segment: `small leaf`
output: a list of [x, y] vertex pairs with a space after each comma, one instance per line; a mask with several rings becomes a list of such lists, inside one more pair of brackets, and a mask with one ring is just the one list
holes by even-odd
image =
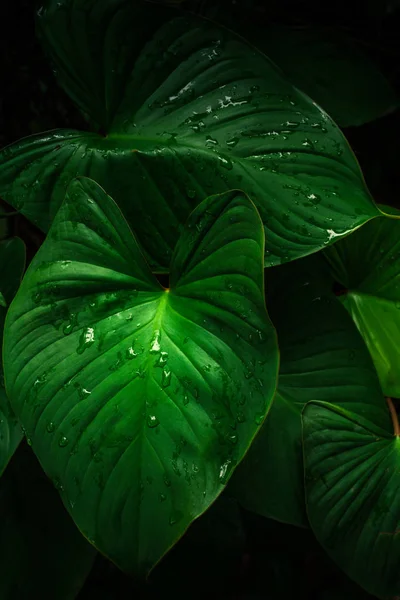
[[[331, 266], [332, 272], [337, 281], [344, 286], [344, 293], [340, 295], [340, 299], [354, 320], [369, 349], [379, 376], [384, 395], [400, 398], [400, 362], [399, 358], [400, 338], [400, 223], [398, 216], [394, 219], [382, 217], [362, 227], [347, 239], [339, 242], [324, 254]], [[400, 215], [399, 211], [388, 209], [393, 214]]]
[[63, 506], [56, 491], [47, 479], [33, 454], [27, 446], [21, 445], [15, 454], [0, 481], [0, 597], [4, 600], [30, 600], [37, 597], [43, 600], [71, 600], [75, 599], [91, 568], [96, 552], [79, 532]]
[[[170, 290], [161, 287], [150, 271], [118, 207], [93, 181], [82, 179], [73, 183], [46, 239], [29, 268], [7, 317], [5, 341], [5, 381], [14, 408], [32, 440], [32, 446], [47, 474], [58, 482], [64, 502], [84, 536], [122, 568], [130, 572], [147, 573], [182, 535], [193, 520], [205, 511], [221, 492], [252, 441], [270, 407], [276, 386], [278, 354], [275, 333], [265, 308], [263, 282], [263, 230], [260, 218], [252, 202], [239, 191], [208, 198], [192, 213], [178, 243], [171, 265]], [[242, 422], [236, 420], [239, 411], [245, 416]]]
[[[0, 242], [0, 294], [2, 302], [0, 304], [0, 338], [1, 342], [3, 338], [4, 323], [8, 305], [12, 300], [17, 290], [21, 280], [25, 265], [25, 246], [21, 239], [17, 238], [13, 238], [8, 240]], [[1, 475], [22, 439], [23, 433], [19, 424], [12, 410], [4, 388], [4, 379], [0, 349], [0, 475]]]
[[367, 349], [353, 322], [332, 292], [332, 282], [327, 272], [326, 265], [319, 254], [267, 272], [267, 305], [272, 320], [277, 330], [280, 353], [280, 370], [278, 388], [273, 404], [267, 419], [244, 460], [235, 473], [230, 484], [231, 490], [246, 508], [267, 517], [299, 526], [307, 526], [302, 455], [301, 413], [306, 403], [315, 398], [338, 405], [373, 419], [383, 427], [387, 427], [390, 422], [375, 370]]
[[393, 427], [382, 428], [373, 421], [334, 405], [312, 402], [306, 406], [303, 417], [305, 472], [307, 511], [311, 526], [317, 538], [328, 553], [348, 575], [369, 592], [384, 600], [393, 600], [400, 596], [400, 576], [398, 566], [400, 558], [400, 501], [398, 491], [399, 486], [400, 438], [393, 435]]
[[59, 82], [94, 125], [94, 134], [63, 129], [29, 137], [3, 149], [0, 154], [0, 195], [46, 232], [60, 206], [69, 182], [79, 174], [95, 180], [114, 198], [151, 261], [154, 270], [166, 271], [182, 227], [191, 211], [206, 197], [232, 189], [243, 189], [256, 204], [264, 224], [266, 235], [265, 266], [271, 266], [310, 254], [332, 243], [379, 213], [365, 185], [357, 162], [343, 135], [327, 114], [289, 83], [267, 58], [231, 32], [199, 17], [183, 16], [150, 3], [130, 0], [48, 0], [38, 16], [38, 30], [46, 50], [56, 66]]

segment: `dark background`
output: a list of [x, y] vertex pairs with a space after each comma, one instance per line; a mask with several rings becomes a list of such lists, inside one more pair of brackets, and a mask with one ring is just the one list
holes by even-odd
[[[138, 583], [121, 574], [111, 563], [99, 557], [90, 577], [79, 596], [79, 600], [118, 600], [124, 598], [220, 598], [244, 600], [301, 598], [307, 600], [367, 600], [371, 598], [346, 579], [324, 554], [310, 532], [264, 519], [243, 511], [228, 497], [222, 497], [199, 521], [194, 523], [187, 534], [154, 571], [147, 585]], [[334, 1], [308, 0], [185, 0], [181, 3], [189, 9], [219, 20], [244, 23], [258, 28], [272, 24], [289, 26], [318, 27], [336, 34], [349, 36], [375, 61], [400, 96], [400, 0], [339, 0]], [[3, 0], [1, 12], [0, 59], [0, 147], [31, 134], [58, 127], [87, 129], [86, 123], [67, 97], [57, 85], [52, 72], [35, 38], [34, 21], [36, 6], [35, 0]], [[400, 207], [399, 151], [400, 147], [400, 110], [370, 123], [344, 129], [363, 170], [367, 182], [376, 201]], [[43, 238], [40, 232], [20, 215], [3, 222], [2, 235], [20, 234], [28, 244], [28, 261], [35, 253]]]

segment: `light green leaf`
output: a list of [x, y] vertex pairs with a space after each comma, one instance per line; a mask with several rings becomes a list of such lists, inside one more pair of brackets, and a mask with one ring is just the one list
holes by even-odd
[[170, 290], [162, 288], [151, 273], [119, 209], [94, 182], [84, 179], [73, 183], [48, 236], [31, 265], [7, 316], [5, 339], [5, 369], [7, 389], [13, 405], [47, 474], [56, 482], [67, 507], [81, 531], [94, 545], [126, 571], [144, 573], [150, 570], [201, 513], [216, 499], [251, 443], [269, 408], [276, 388], [278, 354], [275, 332], [265, 309], [263, 281], [263, 226], [254, 205], [239, 191], [208, 198], [191, 214], [171, 262]]
[[[325, 403], [312, 403], [306, 406], [303, 416], [305, 472], [307, 511], [311, 526], [319, 542], [345, 572], [369, 592], [384, 600], [394, 600], [400, 596], [400, 576], [398, 567], [400, 556], [399, 534], [400, 530], [400, 498], [398, 492], [399, 485], [400, 439], [398, 435], [393, 436], [393, 426], [383, 429], [375, 422], [339, 407]], [[399, 434], [397, 417], [395, 417], [397, 433]]]
[[64, 507], [56, 491], [46, 477], [29, 447], [20, 445], [0, 481], [0, 596], [2, 600], [71, 600], [75, 599], [92, 566], [96, 551], [80, 534]]
[[380, 213], [366, 188], [357, 162], [340, 130], [320, 108], [290, 84], [267, 58], [231, 32], [198, 17], [184, 16], [147, 2], [127, 0], [48, 0], [39, 14], [38, 28], [43, 44], [55, 65], [60, 83], [89, 118], [96, 133], [58, 130], [26, 138], [4, 149], [0, 154], [0, 194], [46, 232], [61, 203], [70, 180], [80, 174], [97, 181], [115, 199], [151, 260], [154, 270], [166, 271], [181, 229], [192, 209], [208, 196], [231, 189], [243, 189], [257, 205], [266, 230], [265, 266], [271, 266], [310, 254], [330, 244]]
[[[8, 306], [11, 302], [19, 286], [25, 266], [25, 246], [22, 240], [18, 238], [13, 238], [0, 242], [0, 293], [2, 300], [0, 307], [0, 337], [1, 343], [3, 338], [4, 323]], [[1, 350], [0, 351], [0, 475], [1, 475], [24, 435], [12, 410], [4, 389], [4, 381]]]
[[400, 398], [400, 220], [382, 217], [361, 228], [351, 236], [329, 249], [325, 254], [336, 280], [346, 288], [340, 298], [354, 320], [369, 349], [379, 376], [384, 395]]
[[353, 322], [332, 291], [332, 283], [323, 259], [318, 255], [268, 271], [267, 280], [268, 311], [277, 331], [281, 358], [278, 389], [268, 417], [251, 448], [230, 482], [230, 486], [235, 495], [246, 508], [262, 515], [295, 525], [307, 526], [302, 455], [301, 413], [306, 403], [314, 398], [335, 403], [345, 408], [373, 418], [382, 427], [388, 427], [390, 421], [373, 364], [364, 343]]

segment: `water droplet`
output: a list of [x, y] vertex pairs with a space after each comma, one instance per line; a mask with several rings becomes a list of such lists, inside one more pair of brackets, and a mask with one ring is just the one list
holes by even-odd
[[155, 428], [159, 425], [159, 421], [157, 417], [154, 415], [148, 415], [147, 420], [147, 426], [150, 428]]
[[150, 353], [156, 353], [160, 352], [161, 346], [160, 347], [161, 334], [160, 330], [155, 330], [152, 341], [151, 342]]
[[189, 401], [189, 396], [186, 394], [184, 394], [183, 403], [185, 406], [188, 405]]
[[218, 140], [209, 135], [207, 135], [206, 138], [206, 145], [210, 147], [214, 146], [219, 145], [219, 144]]
[[138, 355], [134, 350], [132, 346], [126, 350], [126, 358], [131, 359], [129, 360], [136, 358]]
[[244, 423], [246, 420], [245, 414], [243, 412], [239, 412], [237, 415], [237, 421], [240, 423]]
[[192, 189], [188, 189], [186, 192], [187, 196], [191, 199], [194, 199], [196, 196], [196, 191]]
[[255, 422], [257, 425], [261, 425], [263, 423], [264, 417], [265, 416], [264, 413], [257, 413], [255, 416]]
[[160, 502], [165, 502], [167, 498], [166, 495], [161, 493], [159, 496]]
[[231, 148], [234, 148], [238, 143], [240, 141], [238, 137], [233, 137], [226, 141], [226, 145]]
[[83, 400], [87, 398], [91, 393], [92, 392], [83, 387], [80, 383], [76, 382], [75, 384], [74, 382], [74, 387], [77, 389], [80, 400]]
[[219, 162], [223, 168], [228, 170], [232, 170], [233, 166], [233, 164], [231, 160], [225, 157], [219, 156], [218, 155]]
[[48, 433], [53, 433], [55, 429], [55, 426], [53, 422], [49, 422], [47, 425], [46, 429]]
[[221, 465], [219, 473], [219, 479], [221, 483], [225, 483], [232, 467], [232, 461], [233, 460], [229, 459]]
[[160, 355], [159, 360], [156, 366], [163, 367], [164, 367], [168, 360], [168, 352], [163, 351]]
[[70, 335], [72, 332], [75, 326], [77, 326], [77, 313], [70, 313], [69, 316], [69, 321], [68, 323], [64, 325], [63, 330], [62, 330], [64, 335]]
[[61, 436], [61, 438], [59, 440], [59, 446], [62, 447], [66, 447], [68, 445], [69, 441], [65, 436]]
[[171, 377], [172, 373], [170, 370], [166, 369], [164, 369], [162, 375], [162, 387], [165, 388], [169, 387], [169, 386], [171, 383]]
[[88, 327], [82, 331], [79, 341], [79, 345], [76, 351], [77, 351], [78, 354], [82, 354], [86, 349], [93, 345], [95, 341], [94, 330], [92, 327]]

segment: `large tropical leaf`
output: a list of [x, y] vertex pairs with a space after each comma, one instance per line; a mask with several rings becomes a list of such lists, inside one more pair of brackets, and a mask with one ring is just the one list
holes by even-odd
[[303, 418], [307, 508], [310, 523], [318, 540], [346, 573], [371, 593], [385, 600], [394, 600], [400, 596], [400, 575], [398, 567], [400, 558], [400, 501], [399, 497], [400, 431], [395, 410], [390, 400], [393, 419], [393, 427], [383, 428], [372, 419], [366, 419], [357, 414], [327, 403], [311, 403], [306, 406]]
[[[21, 239], [17, 238], [13, 238], [8, 240], [0, 242], [0, 340], [2, 345], [4, 325], [7, 309], [13, 298], [17, 290], [21, 280], [25, 265], [25, 246]], [[0, 476], [8, 462], [14, 453], [23, 436], [23, 433], [12, 410], [4, 389], [4, 381], [1, 350], [0, 348]]]
[[263, 229], [258, 213], [249, 199], [237, 191], [206, 199], [190, 217], [177, 246], [171, 264], [170, 289], [163, 289], [152, 275], [133, 236], [116, 205], [94, 182], [85, 179], [73, 183], [47, 238], [37, 254], [8, 313], [5, 335], [5, 364], [6, 386], [14, 407], [47, 474], [56, 481], [66, 505], [81, 531], [105, 554], [127, 571], [147, 572], [220, 493], [260, 427], [272, 401], [277, 379], [277, 347], [275, 333], [265, 308], [263, 281]]
[[43, 472], [32, 452], [27, 446], [21, 445], [10, 462], [0, 482], [0, 596], [2, 600], [30, 600], [37, 597], [43, 600], [74, 600], [90, 571], [96, 552], [80, 533], [65, 509], [56, 491]]
[[375, 369], [364, 343], [352, 320], [332, 291], [332, 283], [323, 260], [317, 255], [268, 271], [268, 311], [277, 330], [281, 358], [278, 389], [268, 417], [248, 453], [229, 484], [235, 495], [246, 508], [265, 516], [296, 525], [307, 525], [305, 506], [304, 473], [302, 458], [302, 444], [301, 413], [306, 403], [313, 399], [332, 402], [363, 415], [368, 415], [383, 427], [388, 427], [390, 421]]
[[77, 175], [85, 175], [99, 182], [115, 199], [157, 270], [166, 270], [182, 226], [191, 210], [207, 196], [231, 189], [243, 189], [257, 205], [266, 230], [265, 265], [278, 264], [315, 252], [379, 214], [366, 188], [357, 162], [341, 132], [324, 111], [290, 84], [267, 58], [232, 33], [198, 17], [186, 17], [152, 3], [128, 0], [49, 0], [39, 12], [38, 29], [43, 43], [55, 65], [60, 83], [89, 118], [95, 133], [59, 130], [26, 138], [0, 152], [0, 194], [10, 203], [46, 231], [62, 201], [69, 181]]
[[391, 219], [379, 218], [361, 228], [351, 236], [328, 250], [326, 254], [336, 280], [345, 287], [340, 298], [354, 320], [368, 347], [376, 367], [384, 393], [389, 396], [400, 397], [400, 221]]

